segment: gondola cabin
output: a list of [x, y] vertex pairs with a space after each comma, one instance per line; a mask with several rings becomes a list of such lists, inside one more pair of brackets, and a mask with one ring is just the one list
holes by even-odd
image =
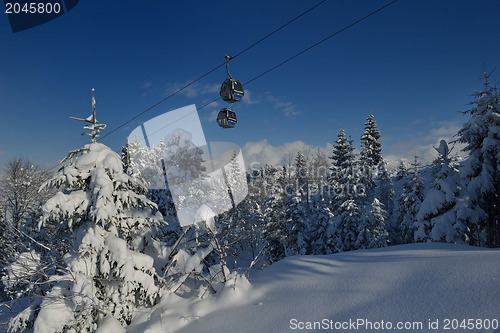
[[243, 85], [238, 81], [235, 80], [231, 78], [224, 80], [220, 90], [220, 95], [223, 100], [227, 102], [232, 103], [240, 101], [244, 95]]
[[217, 123], [223, 128], [234, 128], [237, 122], [237, 120], [235, 112], [227, 108], [220, 110], [218, 115], [217, 118]]

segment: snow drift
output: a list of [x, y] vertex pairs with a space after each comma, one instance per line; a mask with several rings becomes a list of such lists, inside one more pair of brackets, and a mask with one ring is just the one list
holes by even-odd
[[[436, 243], [422, 243], [371, 250], [363, 250], [324, 256], [298, 256], [287, 258], [264, 270], [256, 273], [250, 280], [252, 287], [242, 296], [246, 301], [244, 305], [238, 304], [197, 317], [195, 312], [184, 316], [192, 315], [192, 322], [177, 332], [193, 333], [200, 332], [274, 332], [313, 331], [299, 328], [324, 320], [342, 323], [362, 319], [375, 325], [382, 321], [393, 324], [392, 331], [409, 332], [500, 332], [500, 329], [452, 329], [451, 319], [500, 320], [500, 251], [464, 246]], [[396, 325], [400, 323], [421, 323], [423, 328], [397, 330]], [[329, 331], [385, 332], [389, 331], [361, 326], [355, 329]], [[437, 319], [438, 329], [428, 329], [429, 321], [435, 324]], [[450, 319], [449, 330], [445, 330], [446, 319]]]

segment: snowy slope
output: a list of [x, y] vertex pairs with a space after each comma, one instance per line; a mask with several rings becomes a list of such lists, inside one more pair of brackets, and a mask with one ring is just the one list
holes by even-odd
[[[305, 256], [288, 258], [251, 277], [252, 288], [245, 293], [246, 304], [238, 304], [203, 316], [178, 331], [187, 333], [204, 332], [285, 332], [313, 330], [292, 330], [290, 320], [296, 318], [298, 323], [292, 322], [292, 327], [298, 327], [299, 322], [333, 320], [334, 323], [367, 318], [375, 326], [383, 320], [386, 326], [388, 321], [393, 323], [393, 331], [408, 332], [500, 332], [500, 329], [444, 330], [445, 319], [500, 319], [500, 251], [456, 245], [429, 243], [406, 245], [374, 250], [360, 251], [324, 256]], [[422, 329], [396, 329], [397, 322], [422, 322]], [[439, 326], [437, 330], [428, 329], [428, 319], [434, 322], [439, 319]], [[368, 332], [374, 331], [361, 326], [356, 330], [331, 330], [336, 331]], [[378, 332], [388, 331], [379, 328]]]
[[[325, 256], [299, 256], [287, 258], [262, 271], [252, 270], [251, 285], [242, 279], [237, 280], [235, 291], [231, 281], [226, 289], [215, 297], [185, 299], [172, 295], [163, 298], [153, 311], [147, 310], [137, 314], [126, 333], [154, 333], [177, 332], [187, 333], [206, 332], [309, 332], [316, 331], [349, 332], [493, 332], [500, 333], [500, 329], [452, 329], [451, 322], [449, 331], [444, 329], [445, 319], [495, 319], [500, 321], [500, 250], [434, 243], [395, 246], [387, 248], [349, 252]], [[335, 330], [299, 330], [298, 326], [313, 322], [348, 325], [350, 320], [355, 322], [359, 319], [370, 321], [373, 326], [392, 323], [393, 330], [384, 329], [372, 330], [362, 325], [356, 328]], [[124, 332], [112, 321], [102, 322], [99, 332], [114, 333]], [[397, 322], [422, 323], [422, 329], [396, 329]], [[429, 320], [440, 325], [437, 329], [428, 329]], [[0, 332], [4, 332], [5, 327], [0, 327]], [[4, 312], [2, 321], [7, 319]]]

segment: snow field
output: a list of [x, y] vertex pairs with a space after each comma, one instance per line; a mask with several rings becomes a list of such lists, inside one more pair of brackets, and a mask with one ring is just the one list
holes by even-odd
[[[287, 258], [262, 271], [254, 272], [250, 281], [253, 286], [240, 295], [237, 304], [220, 309], [210, 306], [214, 303], [201, 301], [187, 312], [181, 311], [185, 317], [190, 313], [195, 317], [189, 321], [178, 316], [179, 326], [182, 320], [188, 324], [181, 329], [176, 327], [166, 328], [171, 332], [195, 333], [200, 332], [283, 332], [302, 331], [291, 329], [290, 320], [295, 319], [301, 322], [312, 322], [326, 319], [338, 322], [361, 319], [376, 322], [421, 322], [422, 329], [400, 330], [406, 332], [450, 332], [454, 330], [444, 330], [445, 319], [500, 319], [500, 251], [464, 246], [436, 243], [421, 243], [378, 249], [353, 251], [345, 253], [323, 256], [296, 256]], [[428, 329], [428, 321], [439, 320], [439, 330]], [[466, 332], [500, 332], [500, 330], [479, 330], [460, 330]], [[371, 331], [360, 327], [358, 332]]]

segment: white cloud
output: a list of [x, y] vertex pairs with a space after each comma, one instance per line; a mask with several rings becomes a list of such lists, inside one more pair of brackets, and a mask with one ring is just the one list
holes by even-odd
[[283, 98], [279, 98], [268, 94], [267, 97], [268, 101], [274, 104], [274, 108], [279, 109], [282, 111], [285, 116], [294, 116], [300, 114], [300, 111], [297, 110], [297, 106], [290, 101], [283, 101]]
[[247, 89], [245, 89], [244, 92], [244, 96], [242, 100], [241, 100], [244, 104], [251, 105], [258, 104], [261, 102], [261, 98], [255, 98], [253, 92]]
[[428, 133], [423, 133], [423, 135], [407, 141], [398, 141], [396, 144], [394, 139], [388, 141], [382, 146], [384, 158], [389, 161], [393, 162], [401, 160], [412, 161], [415, 154], [419, 155], [419, 162], [422, 164], [429, 164], [437, 157], [437, 153], [434, 147], [438, 147], [441, 140], [445, 140], [451, 147], [455, 146], [453, 153], [462, 156], [466, 155], [462, 151], [463, 147], [464, 146], [458, 143], [452, 144], [449, 143], [457, 138], [454, 137], [461, 128], [456, 121], [452, 122], [442, 122], [429, 124], [432, 126], [439, 126], [437, 127], [431, 127], [428, 131]]
[[[251, 168], [253, 162], [255, 166], [263, 166], [266, 164], [281, 165], [283, 156], [288, 153], [290, 153], [294, 156], [297, 154], [298, 150], [306, 151], [308, 148], [312, 155], [318, 147], [305, 144], [304, 142], [299, 140], [297, 141], [285, 143], [278, 146], [274, 146], [264, 139], [258, 142], [247, 142], [242, 149], [243, 155], [247, 168]], [[321, 151], [327, 156], [331, 155], [332, 149], [332, 145], [328, 142], [324, 147], [320, 147]]]
[[152, 86], [152, 82], [148, 81], [143, 81], [141, 85], [142, 90], [143, 89], [147, 89], [151, 87]]
[[179, 93], [191, 98], [196, 97], [202, 95], [218, 93], [220, 89], [220, 85], [216, 83], [212, 84], [213, 83], [201, 84], [197, 82], [190, 85], [186, 87], [191, 81], [181, 82], [167, 83], [167, 86], [164, 95], [169, 95], [175, 92], [184, 87], [186, 88], [179, 92]]
[[213, 110], [209, 113], [208, 113], [206, 117], [204, 117], [204, 120], [206, 120], [210, 122], [216, 121], [219, 110], [217, 109], [218, 110]]

